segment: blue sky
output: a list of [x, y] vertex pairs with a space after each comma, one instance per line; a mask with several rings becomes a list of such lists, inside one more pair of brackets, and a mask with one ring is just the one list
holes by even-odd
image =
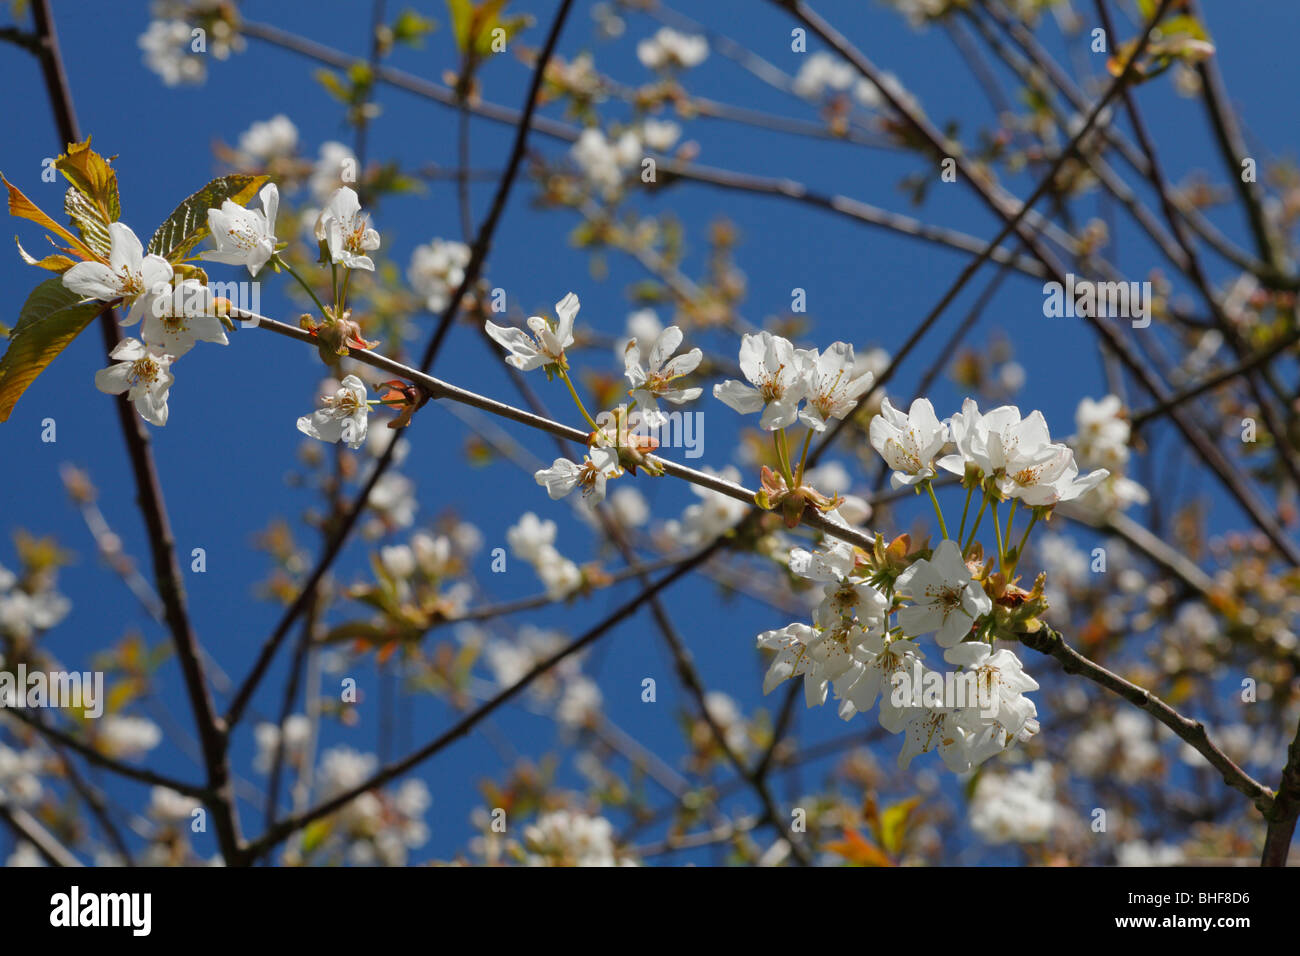
[[[226, 349], [199, 348], [185, 359], [172, 392], [170, 425], [150, 431], [180, 553], [204, 547], [208, 571], [185, 577], [191, 612], [203, 644], [229, 674], [242, 676], [280, 611], [253, 593], [267, 566], [250, 542], [277, 514], [293, 518], [313, 502], [284, 484], [300, 441], [293, 421], [310, 409], [321, 367], [311, 351], [279, 338], [242, 331]], [[314, 63], [255, 41], [228, 62], [211, 62], [205, 86], [167, 88], [142, 65], [135, 40], [149, 22], [146, 3], [55, 2], [55, 15], [81, 126], [103, 153], [116, 154], [124, 220], [144, 237], [179, 201], [220, 171], [210, 147], [281, 111], [295, 120], [306, 156], [327, 139], [351, 140], [338, 107], [312, 78]], [[671, 211], [687, 229], [687, 274], [703, 272], [706, 227], [723, 214], [739, 227], [738, 265], [748, 278], [744, 314], [753, 322], [788, 311], [792, 287], [805, 288], [819, 346], [838, 339], [895, 350], [965, 264], [964, 256], [788, 202], [682, 184], [636, 203], [647, 211]], [[91, 541], [57, 478], [63, 461], [87, 468], [100, 490], [100, 504], [130, 553], [147, 567], [147, 551], [114, 411], [91, 381], [105, 363], [98, 333], [91, 329], [36, 381], [0, 430], [0, 456], [8, 485], [2, 527], [54, 535], [79, 558], [60, 578], [74, 611], [45, 641], [68, 666], [88, 666], [88, 654], [137, 628], [155, 643], [165, 635], [94, 556]], [[989, 238], [997, 222], [961, 184], [934, 184], [924, 210], [911, 210], [897, 183], [921, 167], [913, 155], [789, 137], [704, 118], [686, 124], [686, 137], [699, 142], [701, 163], [754, 174], [782, 176]], [[433, 406], [418, 416], [404, 473], [419, 484], [422, 523], [451, 508], [480, 526], [487, 544], [476, 572], [497, 600], [534, 594], [541, 586], [522, 562], [500, 577], [487, 574], [488, 552], [527, 509], [560, 522], [560, 549], [579, 562], [594, 555], [591, 533], [508, 462], [475, 471], [454, 460], [467, 434], [460, 421]], [[630, 308], [626, 287], [644, 276], [637, 265], [611, 254], [607, 279], [593, 280], [586, 255], [566, 246], [575, 217], [530, 206], [531, 184], [520, 182], [496, 237], [488, 272], [524, 315], [547, 309], [571, 289], [583, 298], [579, 323], [618, 335]], [[1300, 68], [1273, 39], [1294, 36], [1300, 13], [1293, 3], [1271, 0], [1242, 11], [1210, 3], [1209, 25], [1230, 90], [1260, 160], [1296, 154], [1295, 126], [1272, 119], [1288, 115]], [[1091, 332], [1080, 322], [1043, 318], [1038, 284], [1017, 276], [1006, 282], [968, 342], [980, 344], [995, 327], [1011, 339], [1027, 377], [1020, 404], [1042, 409], [1055, 433], [1069, 435], [1078, 399], [1104, 393]], [[817, 8], [882, 67], [898, 74], [940, 126], [954, 118], [967, 142], [990, 114], [950, 41], [938, 29], [918, 34], [880, 3], [826, 1]], [[644, 612], [605, 639], [598, 676], [610, 719], [671, 758], [681, 750], [675, 715], [683, 707], [662, 642]], [[756, 632], [788, 623], [781, 613], [743, 599], [720, 603], [712, 584], [692, 581], [674, 587], [666, 597], [708, 685], [728, 692], [748, 709], [763, 705], [753, 639]], [[41, 161], [60, 152], [36, 60], [7, 46], [0, 55], [8, 135], [0, 143], [0, 171], [52, 213], [60, 208], [63, 187], [40, 182]], [[434, 796], [431, 843], [414, 857], [445, 856], [464, 845], [479, 781], [503, 767], [484, 737], [475, 734], [420, 769]], [[370, 157], [455, 166], [454, 114], [404, 92], [380, 87]], [[1203, 167], [1219, 182], [1223, 173], [1198, 102], [1177, 98], [1163, 79], [1137, 94], [1172, 181]], [[374, 216], [387, 252], [403, 271], [416, 243], [460, 235], [453, 186], [440, 181], [421, 196], [390, 198]], [[365, 53], [369, 2], [242, 3], [242, 13], [358, 55]], [[786, 15], [756, 0], [714, 0], [694, 13], [792, 74], [799, 67]], [[687, 78], [693, 93], [784, 115], [811, 118], [809, 107], [762, 84], [716, 52]], [[634, 16], [618, 42], [598, 42], [588, 3], [579, 1], [559, 45], [562, 56], [593, 48], [599, 68], [628, 84], [649, 79], [633, 48], [656, 24]], [[519, 403], [501, 365], [464, 326], [453, 329], [433, 372], [498, 399]], [[433, 79], [455, 65], [445, 9], [424, 0], [411, 4], [441, 24], [422, 50], [397, 50], [390, 64]], [[633, 592], [624, 587], [528, 619], [579, 633]], [[485, 98], [513, 107], [522, 103], [529, 72], [513, 57], [501, 57], [482, 71]], [[512, 709], [495, 722], [523, 753], [539, 756], [556, 745], [552, 723]], [[707, 397], [704, 465], [733, 464], [734, 413]], [[508, 127], [475, 121], [472, 150], [475, 167], [499, 168], [513, 134]], [[7, 254], [0, 257], [0, 287], [8, 291], [7, 325], [41, 275]], [[694, 496], [667, 481], [637, 483], [660, 519], [675, 517]], [[419, 744], [447, 725], [446, 709], [421, 699], [413, 708], [403, 744]], [[329, 727], [325, 742], [374, 750], [379, 706], [372, 702], [355, 728]], [[825, 739], [868, 724], [841, 725], [829, 708], [797, 718], [805, 740]], [[170, 739], [148, 761], [159, 769], [197, 780], [198, 766]], [[927, 341], [942, 342], [993, 273], [986, 269], [952, 307]], [[934, 354], [935, 345], [917, 351], [889, 390], [904, 401]], [[1133, 278], [1158, 261], [1127, 229], [1117, 239]], [[160, 704], [188, 728], [189, 715], [172, 662]], [[510, 5], [539, 19], [524, 41], [539, 46], [555, 4], [533, 0]], [[291, 318], [282, 277], [263, 287], [264, 312]], [[253, 781], [251, 724], [235, 738], [235, 767]], [[264, 714], [277, 708], [284, 655], [256, 706]], [[941, 416], [955, 410], [962, 396], [942, 381], [930, 393]], [[549, 440], [511, 426], [511, 433], [541, 458], [554, 457]], [[366, 549], [354, 544], [338, 565], [345, 581], [363, 569]], [[1212, 522], [1220, 527], [1241, 521], [1230, 504], [1211, 492]], [[556, 414], [569, 415], [559, 386], [535, 382]], [[141, 788], [108, 784], [116, 800], [140, 807]], [[645, 675], [658, 678], [658, 704], [642, 704], [639, 683]], [[1215, 221], [1244, 244], [1244, 226], [1233, 211]], [[353, 674], [377, 702], [374, 668], [365, 664]], [[531, 146], [554, 158], [565, 147], [535, 134]], [[261, 805], [243, 808], [245, 831], [258, 831]], [[482, 217], [493, 186], [475, 187], [475, 216]], [[58, 442], [40, 442], [41, 421], [56, 419]], [[36, 229], [11, 222], [29, 249], [40, 242]], [[719, 336], [699, 343], [732, 354], [738, 343]], [[0, 542], [0, 564], [15, 563], [8, 541]], [[616, 372], [612, 355], [584, 358]], [[1007, 183], [1024, 196], [1033, 186], [1024, 178]], [[924, 758], [914, 768], [940, 769], [937, 759]], [[892, 762], [895, 740], [880, 752]]]

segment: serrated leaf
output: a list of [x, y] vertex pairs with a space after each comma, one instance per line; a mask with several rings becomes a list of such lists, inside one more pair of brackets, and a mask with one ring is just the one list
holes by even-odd
[[108, 259], [111, 251], [111, 239], [108, 227], [113, 220], [106, 222], [103, 217], [102, 210], [87, 196], [75, 188], [69, 188], [65, 194], [64, 209], [69, 218], [77, 227], [85, 243], [101, 258]]
[[79, 296], [65, 287], [59, 277], [53, 277], [38, 285], [29, 296], [21, 311], [18, 322], [9, 336], [9, 345], [0, 363], [0, 422], [6, 421], [18, 399], [45, 367], [107, 306], [98, 302], [81, 303]]
[[70, 144], [67, 152], [56, 159], [54, 164], [77, 190], [85, 195], [101, 207], [104, 217], [111, 223], [119, 220], [121, 212], [116, 175], [109, 162], [89, 147], [90, 137], [84, 143]]
[[233, 174], [215, 179], [183, 201], [157, 229], [148, 243], [146, 252], [160, 255], [174, 263], [182, 261], [199, 241], [208, 235], [207, 213], [210, 208], [219, 208], [226, 199], [242, 205], [249, 201], [269, 178], [264, 175]]

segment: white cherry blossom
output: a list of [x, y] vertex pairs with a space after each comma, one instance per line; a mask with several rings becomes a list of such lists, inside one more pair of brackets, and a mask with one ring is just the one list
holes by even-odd
[[936, 631], [936, 642], [947, 649], [960, 642], [970, 630], [976, 619], [992, 610], [992, 601], [979, 585], [972, 581], [970, 571], [962, 557], [958, 546], [953, 540], [944, 540], [934, 551], [931, 559], [918, 559], [899, 576], [895, 584], [897, 593], [908, 596], [911, 602], [898, 611], [898, 623], [906, 634], [913, 637]]
[[528, 371], [550, 365], [564, 365], [564, 350], [574, 343], [573, 329], [575, 319], [580, 307], [579, 298], [572, 291], [555, 305], [557, 322], [553, 325], [541, 316], [531, 316], [526, 323], [534, 336], [530, 336], [518, 328], [497, 326], [490, 321], [485, 321], [485, 329], [490, 337], [509, 352], [506, 362], [523, 371]]
[[798, 417], [798, 407], [804, 393], [805, 384], [801, 365], [790, 341], [765, 331], [743, 335], [740, 351], [740, 366], [751, 386], [732, 379], [714, 386], [713, 395], [742, 415], [761, 411], [760, 428], [774, 431], [794, 424]]
[[351, 269], [374, 271], [374, 262], [365, 253], [379, 248], [381, 242], [379, 234], [370, 224], [368, 214], [361, 212], [358, 194], [350, 187], [344, 186], [334, 192], [317, 220], [314, 234], [317, 240], [326, 244], [332, 262]]
[[427, 243], [416, 247], [413, 252], [407, 274], [408, 281], [417, 294], [423, 297], [426, 308], [434, 312], [441, 312], [448, 307], [451, 294], [462, 284], [471, 256], [470, 247], [463, 243], [436, 238]]
[[208, 209], [209, 229], [217, 248], [203, 252], [201, 259], [232, 265], [245, 265], [254, 277], [276, 252], [275, 225], [279, 202], [278, 187], [273, 183], [267, 183], [259, 193], [261, 210], [248, 209], [227, 198], [219, 209]]
[[690, 68], [698, 65], [706, 59], [708, 54], [708, 42], [703, 36], [683, 34], [668, 27], [661, 27], [654, 35], [641, 40], [637, 46], [637, 57], [646, 68], [657, 70], [667, 68]]
[[165, 427], [168, 417], [168, 393], [175, 379], [169, 371], [173, 357], [155, 346], [148, 346], [133, 338], [126, 338], [116, 346], [109, 355], [117, 363], [95, 373], [94, 381], [98, 389], [109, 394], [125, 393], [143, 419], [155, 425]]
[[351, 448], [358, 449], [366, 441], [369, 407], [365, 385], [356, 375], [349, 375], [343, 379], [335, 393], [322, 398], [324, 407], [307, 416], [300, 417], [296, 422], [299, 431], [313, 438], [332, 443], [343, 441]]
[[855, 378], [852, 373], [856, 363], [852, 346], [843, 342], [835, 342], [821, 354], [815, 349], [798, 352], [802, 359], [805, 397], [805, 404], [798, 417], [808, 426], [819, 432], [825, 430], [828, 418], [844, 419], [857, 407], [858, 401], [870, 389], [874, 376], [869, 371]]
[[890, 484], [895, 488], [914, 485], [935, 475], [933, 458], [947, 442], [947, 427], [936, 418], [931, 402], [921, 397], [913, 402], [907, 415], [900, 413], [886, 398], [882, 401], [880, 413], [870, 421], [869, 436], [871, 444], [893, 470]]
[[196, 279], [186, 279], [174, 286], [168, 286], [150, 295], [150, 300], [141, 329], [142, 338], [146, 344], [157, 347], [175, 358], [179, 358], [191, 350], [199, 340], [227, 346], [228, 342], [224, 327], [213, 310], [213, 296], [209, 288]]
[[62, 274], [62, 284], [80, 296], [106, 302], [119, 298], [132, 303], [128, 314], [121, 324], [130, 326], [140, 319], [146, 303], [146, 295], [171, 282], [174, 270], [167, 260], [155, 254], [145, 255], [141, 242], [130, 228], [121, 222], [109, 224], [110, 251], [108, 265], [95, 261], [78, 262]]
[[622, 473], [617, 453], [614, 449], [603, 447], [592, 447], [588, 452], [581, 466], [565, 458], [557, 458], [550, 468], [536, 472], [535, 477], [538, 484], [545, 486], [552, 499], [561, 499], [579, 487], [583, 495], [596, 503], [604, 500], [606, 480]]
[[630, 395], [639, 404], [642, 420], [648, 427], [657, 428], [669, 420], [657, 405], [660, 398], [678, 405], [698, 398], [702, 392], [701, 387], [677, 388], [671, 383], [697, 369], [704, 355], [698, 347], [684, 354], [669, 358], [681, 343], [683, 336], [681, 329], [671, 325], [659, 335], [650, 351], [646, 368], [641, 365], [642, 355], [639, 340], [634, 340], [627, 346], [624, 357], [626, 376], [633, 387]]

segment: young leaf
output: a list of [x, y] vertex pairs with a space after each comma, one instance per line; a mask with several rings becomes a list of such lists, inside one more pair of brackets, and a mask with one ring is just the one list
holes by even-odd
[[120, 220], [121, 212], [117, 178], [108, 161], [91, 149], [89, 137], [84, 143], [70, 144], [67, 153], [60, 156], [54, 163], [72, 185], [65, 197], [65, 211], [78, 228], [87, 244], [106, 260], [111, 245], [107, 226]]
[[63, 226], [56, 222], [0, 174], [0, 180], [8, 190], [8, 210], [11, 215], [32, 221], [54, 232], [70, 244], [70, 248], [62, 251], [71, 252], [86, 260], [96, 260], [96, 254]]
[[19, 397], [49, 363], [107, 306], [99, 302], [80, 303], [80, 296], [63, 286], [61, 278], [51, 277], [36, 287], [29, 296], [21, 311], [18, 322], [10, 334], [8, 348], [0, 362], [0, 422], [6, 421]]
[[240, 205], [247, 203], [268, 179], [265, 175], [256, 176], [235, 174], [215, 179], [183, 201], [157, 229], [148, 243], [147, 253], [160, 255], [174, 263], [184, 260], [195, 245], [208, 235], [207, 213], [210, 208], [218, 208], [228, 199]]
[[15, 236], [15, 241], [21, 257], [27, 264], [37, 266], [60, 274], [76, 264], [74, 260], [66, 256], [58, 254], [51, 254], [39, 260], [26, 251]]
[[69, 188], [65, 195], [64, 212], [77, 227], [85, 243], [101, 258], [108, 259], [111, 251], [111, 239], [108, 227], [114, 220], [105, 220], [102, 210], [90, 197], [74, 188]]

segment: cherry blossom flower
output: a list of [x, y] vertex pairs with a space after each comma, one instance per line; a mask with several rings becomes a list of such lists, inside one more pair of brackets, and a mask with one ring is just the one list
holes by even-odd
[[162, 733], [157, 724], [145, 718], [116, 714], [107, 714], [98, 723], [96, 742], [101, 750], [112, 756], [128, 759], [139, 757], [158, 746], [162, 739]]
[[971, 797], [969, 816], [972, 830], [986, 842], [992, 844], [1039, 842], [1047, 838], [1058, 818], [1051, 763], [1039, 759], [1028, 768], [1014, 770], [1008, 774], [985, 773], [980, 776]]
[[485, 329], [491, 338], [511, 353], [505, 361], [524, 372], [550, 365], [567, 366], [563, 351], [574, 342], [573, 331], [574, 323], [580, 304], [578, 297], [570, 291], [555, 307], [558, 322], [553, 326], [542, 316], [531, 316], [526, 323], [533, 333], [533, 338], [520, 329], [498, 326], [490, 321], [485, 321]]
[[554, 521], [539, 519], [534, 512], [526, 512], [515, 525], [507, 530], [507, 541], [514, 554], [530, 564], [535, 563], [553, 546], [556, 538], [557, 527]]
[[879, 703], [878, 720], [881, 726], [890, 733], [901, 732], [913, 708], [908, 704], [896, 704], [892, 691], [896, 674], [921, 675], [924, 670], [924, 653], [913, 640], [877, 632], [869, 633], [863, 640], [857, 652], [858, 665], [837, 682], [836, 691], [845, 703], [841, 705], [840, 716], [847, 719], [857, 712], [867, 713]]
[[374, 262], [365, 253], [379, 248], [381, 240], [378, 232], [370, 226], [368, 213], [361, 213], [358, 195], [351, 187], [343, 186], [334, 192], [318, 219], [315, 228], [316, 240], [326, 243], [332, 262], [351, 269], [374, 270]]
[[867, 663], [875, 656], [870, 642], [882, 632], [888, 600], [870, 583], [850, 577], [856, 564], [854, 549], [845, 542], [829, 541], [820, 551], [791, 550], [789, 566], [793, 574], [824, 584], [824, 597], [815, 614], [813, 628], [799, 622], [758, 636], [759, 647], [777, 650], [764, 681], [765, 694], [783, 680], [802, 675], [805, 679], [805, 699], [809, 707], [824, 704], [829, 687], [834, 686], [837, 699], [843, 699], [839, 714], [846, 720], [858, 711], [856, 705], [846, 697], [849, 688], [860, 683]]
[[289, 117], [283, 114], [278, 114], [269, 120], [254, 122], [238, 139], [238, 151], [246, 160], [264, 165], [274, 160], [291, 157], [296, 151], [298, 140], [298, 130]]
[[937, 748], [945, 765], [954, 773], [963, 773], [970, 769], [971, 763], [968, 752], [967, 733], [960, 725], [958, 712], [950, 708], [915, 708], [903, 729], [904, 741], [898, 759], [898, 765], [905, 769], [917, 754], [929, 752]]
[[649, 354], [647, 368], [641, 366], [641, 350], [639, 340], [634, 340], [627, 346], [624, 357], [626, 376], [633, 386], [631, 397], [639, 403], [642, 421], [651, 428], [658, 428], [669, 420], [659, 407], [657, 399], [661, 398], [678, 405], [698, 398], [702, 392], [701, 387], [674, 388], [671, 383], [695, 370], [703, 359], [703, 352], [695, 347], [685, 354], [669, 358], [681, 343], [684, 334], [677, 326], [670, 326], [658, 336]]
[[1023, 671], [1023, 664], [1012, 651], [1004, 648], [993, 652], [991, 646], [982, 642], [964, 642], [946, 649], [944, 656], [945, 660], [977, 675], [980, 697], [989, 699], [998, 709], [996, 720], [1012, 734], [1018, 733], [1036, 714], [1033, 703], [1022, 695], [1027, 692], [1037, 690], [1039, 685]]
[[306, 755], [312, 732], [311, 720], [303, 714], [291, 714], [285, 719], [282, 734], [280, 725], [270, 722], [260, 722], [253, 728], [257, 751], [254, 760], [254, 768], [261, 773], [269, 773], [273, 767], [277, 753], [281, 753], [284, 764], [291, 767], [297, 766]]
[[921, 397], [913, 402], [907, 415], [900, 413], [886, 398], [882, 401], [880, 413], [871, 420], [869, 434], [871, 444], [893, 470], [890, 484], [895, 488], [914, 485], [935, 475], [933, 458], [947, 442], [947, 427], [936, 418], [931, 402]]
[[245, 265], [253, 277], [274, 256], [277, 244], [275, 225], [279, 202], [278, 187], [273, 183], [267, 183], [259, 193], [261, 210], [248, 209], [227, 198], [219, 209], [208, 209], [209, 229], [217, 248], [203, 252], [201, 259], [232, 265]]
[[708, 41], [701, 36], [683, 34], [668, 27], [661, 27], [654, 35], [641, 40], [637, 46], [637, 56], [641, 63], [648, 68], [657, 70], [669, 67], [687, 68], [696, 66], [708, 57]]
[[557, 500], [566, 496], [576, 488], [581, 488], [583, 496], [591, 498], [594, 504], [604, 499], [607, 478], [616, 477], [622, 473], [617, 453], [613, 448], [595, 447], [590, 449], [581, 466], [565, 458], [557, 458], [551, 468], [538, 471], [535, 475], [537, 483], [546, 487], [551, 498]]
[[1079, 402], [1075, 417], [1077, 432], [1070, 440], [1080, 463], [1088, 467], [1101, 466], [1109, 472], [1108, 477], [1082, 498], [1081, 505], [1102, 514], [1125, 509], [1132, 504], [1147, 504], [1150, 496], [1144, 487], [1124, 474], [1130, 457], [1129, 445], [1131, 430], [1119, 398], [1113, 394], [1096, 401], [1085, 397]]
[[856, 363], [852, 346], [843, 342], [835, 342], [822, 354], [815, 349], [802, 351], [804, 387], [806, 403], [798, 416], [804, 424], [819, 432], [825, 430], [827, 418], [844, 419], [855, 409], [860, 398], [870, 389], [874, 376], [867, 372], [855, 378], [851, 375]]
[[1047, 506], [1079, 497], [1105, 480], [1110, 473], [1102, 468], [1079, 479], [1073, 453], [1068, 446], [1052, 442], [1046, 421], [1038, 410], [1022, 419], [1019, 409], [1013, 406], [1001, 406], [981, 415], [975, 402], [969, 398], [964, 401], [962, 411], [951, 418], [950, 428], [959, 452], [940, 458], [939, 466], [955, 474], [964, 475], [969, 466], [983, 476], [993, 476], [1003, 497], [1016, 498], [1031, 506]]
[[120, 394], [125, 392], [142, 418], [154, 425], [165, 426], [168, 418], [168, 392], [175, 379], [169, 370], [173, 357], [155, 346], [148, 346], [133, 338], [127, 338], [118, 344], [109, 355], [117, 363], [95, 373], [95, 386], [106, 394]]
[[792, 344], [786, 339], [762, 331], [743, 335], [740, 351], [740, 364], [742, 371], [753, 387], [735, 380], [728, 380], [714, 386], [714, 396], [741, 414], [748, 414], [762, 410], [760, 428], [774, 431], [791, 425], [798, 419], [798, 406], [804, 395], [805, 383], [800, 364]]
[[[308, 181], [308, 188], [315, 202], [324, 205], [339, 187], [355, 180], [358, 164], [358, 160], [352, 149], [345, 144], [335, 141], [328, 141], [320, 145], [317, 160]], [[310, 218], [313, 225], [320, 212], [316, 211]]]
[[143, 60], [147, 68], [159, 76], [167, 87], [202, 83], [206, 77], [206, 66], [203, 57], [191, 52], [192, 35], [190, 25], [181, 19], [155, 19], [150, 22], [146, 32], [139, 36], [138, 45], [144, 55]]
[[408, 281], [417, 294], [423, 297], [426, 308], [434, 312], [442, 312], [449, 305], [450, 295], [462, 284], [471, 256], [470, 247], [463, 243], [436, 238], [426, 244], [417, 246], [413, 252], [407, 274]]
[[530, 866], [610, 867], [618, 865], [611, 823], [602, 817], [591, 817], [570, 810], [559, 810], [541, 815], [524, 829], [524, 844], [528, 851], [526, 863]]
[[800, 676], [804, 677], [805, 699], [808, 707], [819, 706], [825, 702], [828, 686], [828, 680], [824, 671], [810, 651], [812, 646], [822, 641], [822, 633], [809, 625], [797, 622], [780, 629], [763, 632], [758, 636], [757, 645], [760, 649], [769, 649], [777, 652], [764, 678], [763, 693], [767, 694], [785, 680]]
[[[685, 508], [680, 520], [665, 521], [664, 532], [668, 537], [690, 547], [706, 544], [731, 530], [749, 510], [746, 503], [716, 490], [692, 484], [690, 491], [702, 500]], [[706, 465], [703, 472], [734, 483], [741, 482], [740, 471], [729, 464], [719, 472]]]
[[308, 416], [300, 417], [297, 421], [297, 429], [304, 434], [323, 441], [334, 443], [341, 440], [346, 442], [351, 449], [358, 449], [366, 440], [369, 407], [365, 384], [356, 375], [349, 375], [343, 379], [335, 393], [322, 399], [324, 407]]
[[968, 465], [978, 470], [980, 476], [992, 474], [995, 468], [990, 459], [988, 440], [990, 430], [1000, 433], [1006, 426], [1019, 421], [1019, 411], [1011, 406], [1002, 406], [983, 415], [979, 411], [977, 403], [971, 398], [966, 398], [960, 412], [954, 414], [948, 422], [951, 437], [957, 448], [957, 453], [940, 458], [937, 463], [942, 468], [956, 475], [964, 476]]
[[145, 255], [142, 244], [131, 229], [120, 221], [109, 225], [110, 249], [108, 265], [95, 261], [78, 262], [62, 274], [62, 284], [71, 291], [87, 298], [106, 302], [119, 298], [132, 302], [128, 315], [120, 324], [131, 325], [138, 321], [143, 313], [147, 294], [169, 283], [173, 276], [173, 268], [167, 260], [155, 254]]
[[820, 99], [827, 89], [841, 92], [849, 89], [854, 82], [856, 74], [852, 66], [843, 60], [824, 51], [816, 51], [804, 59], [793, 81], [793, 90], [798, 96], [808, 99]]
[[223, 325], [213, 310], [213, 296], [209, 288], [196, 279], [187, 279], [173, 287], [167, 286], [152, 295], [141, 329], [142, 337], [146, 344], [156, 346], [175, 358], [179, 358], [191, 350], [198, 340], [227, 345], [228, 341]]
[[898, 623], [908, 636], [917, 636], [935, 631], [938, 645], [948, 648], [960, 642], [978, 618], [992, 611], [992, 601], [981, 587], [971, 579], [971, 573], [961, 555], [958, 545], [953, 540], [944, 540], [934, 551], [931, 559], [918, 559], [898, 577], [895, 586], [898, 593], [908, 596], [912, 603], [905, 605], [898, 613]]
[[[1001, 752], [1014, 743], [1025, 740], [1038, 732], [1037, 712], [1033, 701], [1022, 695], [1026, 692], [1038, 689], [1038, 684], [1024, 672], [1020, 660], [1009, 650], [1004, 649], [994, 652], [990, 646], [981, 642], [963, 642], [947, 650], [944, 656], [949, 663], [963, 666], [964, 670], [976, 674], [977, 696], [982, 704], [963, 708], [959, 717], [960, 723], [967, 732], [968, 756], [972, 764], [977, 764]], [[985, 710], [985, 703], [993, 712]]]
[[856, 566], [853, 546], [836, 539], [829, 539], [819, 551], [809, 551], [798, 548], [792, 549], [789, 556], [789, 571], [799, 576], [825, 585], [824, 598], [815, 613], [814, 622], [824, 628], [833, 627], [846, 618], [857, 621], [865, 628], [879, 628], [883, 623], [888, 601], [882, 593], [867, 581], [854, 579], [850, 576]]
[[595, 127], [587, 127], [579, 136], [570, 150], [571, 157], [589, 182], [608, 199], [616, 196], [621, 189], [626, 172], [640, 161], [643, 151], [640, 137], [635, 130], [626, 130], [615, 139], [608, 139], [603, 131]]

